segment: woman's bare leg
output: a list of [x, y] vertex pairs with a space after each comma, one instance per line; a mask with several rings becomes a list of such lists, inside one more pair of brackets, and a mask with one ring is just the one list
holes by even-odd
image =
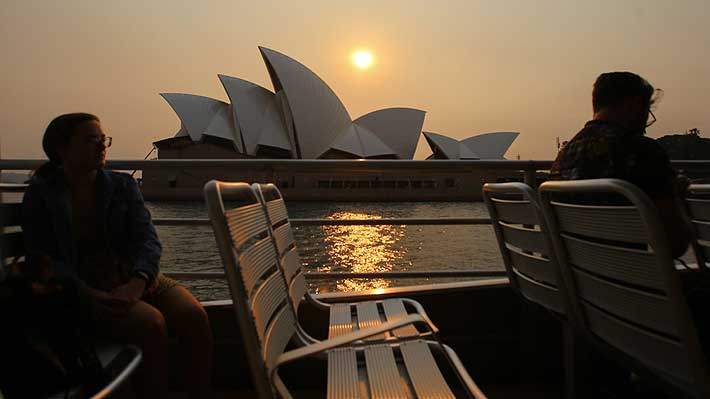
[[139, 398], [167, 398], [168, 390], [168, 340], [166, 322], [161, 312], [149, 304], [142, 301], [138, 301], [122, 314], [103, 313], [103, 317], [99, 316], [98, 325], [98, 332], [102, 336], [138, 346], [142, 351], [143, 359], [135, 375], [134, 381], [136, 393]]
[[208, 318], [204, 309], [197, 299], [185, 288], [181, 286], [174, 286], [149, 301], [162, 312], [167, 323], [175, 332], [177, 336], [184, 376], [185, 388], [190, 398], [195, 399], [208, 399], [212, 397], [213, 338]]

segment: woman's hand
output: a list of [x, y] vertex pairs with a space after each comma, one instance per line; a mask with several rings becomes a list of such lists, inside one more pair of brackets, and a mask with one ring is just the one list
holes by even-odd
[[120, 317], [124, 315], [134, 302], [118, 297], [111, 293], [85, 286], [82, 290], [87, 301], [87, 306], [95, 317], [103, 317], [107, 316], [112, 317]]
[[125, 284], [119, 286], [115, 288], [111, 291], [111, 295], [118, 299], [128, 301], [132, 303], [138, 301], [143, 294], [146, 287], [146, 282], [142, 279], [137, 277], [133, 277]]
[[686, 176], [682, 174], [678, 174], [674, 180], [674, 188], [675, 194], [681, 198], [685, 198], [688, 194], [688, 189], [691, 184], [691, 180]]

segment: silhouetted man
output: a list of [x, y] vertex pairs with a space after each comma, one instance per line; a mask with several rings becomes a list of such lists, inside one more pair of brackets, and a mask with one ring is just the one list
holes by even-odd
[[616, 178], [628, 181], [636, 185], [646, 193], [658, 208], [675, 257], [681, 256], [687, 248], [690, 238], [690, 232], [682, 220], [676, 199], [684, 197], [688, 179], [680, 178], [671, 166], [668, 156], [656, 141], [645, 136], [646, 128], [656, 121], [651, 109], [660, 92], [642, 77], [629, 72], [609, 72], [599, 76], [594, 85], [592, 96], [594, 116], [561, 150], [551, 169], [551, 178], [557, 180], [571, 180], [601, 178]]

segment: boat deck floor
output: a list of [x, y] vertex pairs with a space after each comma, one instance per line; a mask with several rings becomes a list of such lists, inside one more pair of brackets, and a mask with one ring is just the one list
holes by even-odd
[[[486, 386], [484, 391], [489, 399], [517, 398], [534, 399], [550, 399], [563, 398], [564, 395], [559, 386], [529, 385], [517, 385], [515, 386]], [[215, 399], [258, 399], [256, 392], [252, 390], [227, 390], [215, 392]], [[323, 391], [309, 390], [297, 390], [292, 393], [295, 398], [325, 398], [325, 394]], [[187, 395], [180, 393], [171, 393], [169, 399], [187, 399]]]
[[[561, 399], [565, 397], [563, 386], [559, 385], [546, 384], [515, 384], [511, 385], [490, 385], [482, 386], [482, 388], [489, 399], [523, 398], [528, 399]], [[671, 397], [657, 391], [650, 391], [640, 388], [631, 390], [634, 392], [608, 392], [594, 395], [595, 398], [604, 399], [632, 399], [636, 398], [653, 399], [665, 399]], [[222, 390], [215, 393], [215, 399], [258, 399], [256, 392], [252, 390]], [[314, 390], [295, 390], [292, 395], [296, 398], [324, 398], [326, 394], [322, 391]], [[187, 399], [186, 394], [173, 392], [169, 397], [171, 399]]]

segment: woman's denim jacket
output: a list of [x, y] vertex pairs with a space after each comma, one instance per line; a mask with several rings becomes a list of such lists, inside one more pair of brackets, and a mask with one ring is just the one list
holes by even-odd
[[[99, 170], [97, 174], [97, 211], [110, 251], [132, 262], [134, 274], [140, 272], [147, 274], [151, 282], [157, 276], [162, 248], [151, 220], [150, 212], [145, 208], [143, 199], [136, 181], [128, 174]], [[53, 261], [55, 273], [60, 276], [77, 278], [77, 249], [73, 239], [71, 224], [71, 201], [69, 192], [63, 174], [61, 170], [46, 178], [33, 178], [24, 195], [22, 208], [23, 232], [30, 263], [34, 257], [47, 256]]]

